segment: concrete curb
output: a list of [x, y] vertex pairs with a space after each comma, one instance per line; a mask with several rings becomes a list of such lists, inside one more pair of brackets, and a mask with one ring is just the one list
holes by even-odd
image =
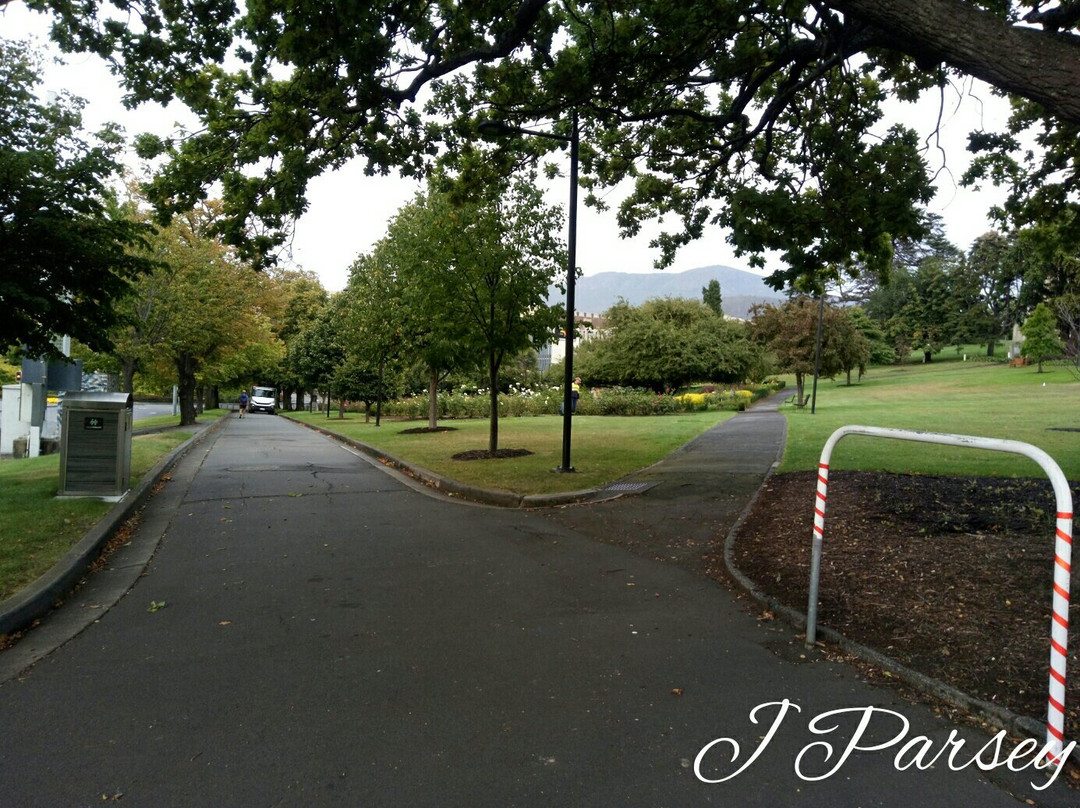
[[[999, 729], [1003, 729], [1013, 734], [1031, 737], [1040, 743], [1045, 742], [1046, 728], [1045, 724], [1033, 718], [1016, 714], [996, 704], [977, 699], [945, 683], [912, 669], [877, 651], [847, 638], [835, 630], [819, 625], [817, 634], [844, 651], [889, 672], [908, 685], [972, 715]], [[725, 539], [723, 556], [727, 571], [743, 590], [758, 603], [767, 608], [796, 628], [805, 630], [807, 619], [805, 614], [781, 603], [758, 589], [754, 583], [738, 569], [734, 561], [733, 550], [738, 533], [757, 501], [761, 492], [778, 467], [780, 460], [779, 456], [755, 494], [742, 512]], [[1080, 764], [1080, 746], [1070, 756], [1071, 760]]]
[[0, 603], [0, 635], [12, 634], [24, 630], [53, 609], [81, 580], [120, 526], [145, 505], [158, 481], [193, 446], [208, 434], [221, 427], [227, 415], [200, 429], [144, 474], [138, 485], [110, 510], [49, 570], [24, 589]]
[[319, 426], [290, 418], [291, 421], [349, 446], [382, 464], [401, 472], [448, 497], [462, 499], [481, 504], [499, 507], [532, 509], [554, 507], [615, 499], [625, 495], [624, 493], [607, 491], [602, 487], [554, 494], [524, 495], [502, 490], [484, 489], [441, 476], [427, 469], [396, 457], [369, 445]]

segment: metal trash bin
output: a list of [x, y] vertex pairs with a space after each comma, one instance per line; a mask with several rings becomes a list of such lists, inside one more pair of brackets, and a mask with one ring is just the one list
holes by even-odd
[[93, 496], [109, 499], [119, 499], [129, 490], [133, 405], [131, 393], [110, 393], [82, 391], [66, 393], [63, 400], [60, 459], [59, 496]]

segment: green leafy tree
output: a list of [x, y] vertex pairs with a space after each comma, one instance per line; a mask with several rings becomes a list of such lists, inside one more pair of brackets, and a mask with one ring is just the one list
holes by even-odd
[[931, 362], [934, 354], [951, 341], [954, 322], [951, 293], [946, 268], [941, 258], [933, 256], [923, 261], [914, 275], [914, 298], [908, 303], [909, 317], [914, 325], [913, 338], [915, 345], [923, 350], [924, 362]]
[[719, 316], [723, 316], [721, 288], [718, 279], [712, 279], [706, 286], [702, 288], [702, 302]]
[[958, 347], [965, 344], [986, 342], [988, 346], [988, 355], [992, 355], [994, 342], [1003, 336], [1003, 330], [999, 325], [1000, 321], [991, 308], [985, 289], [988, 280], [965, 257], [950, 268], [948, 278], [952, 321], [950, 341]]
[[101, 370], [116, 372], [120, 380], [120, 389], [126, 392], [134, 392], [134, 382], [136, 373], [154, 362], [155, 351], [168, 336], [168, 323], [158, 310], [158, 301], [170, 281], [170, 274], [162, 268], [152, 272], [144, 274], [133, 281], [127, 293], [115, 303], [121, 321], [110, 329], [108, 336], [111, 346], [107, 351], [95, 353], [84, 359], [84, 366], [89, 365]]
[[679, 388], [691, 382], [739, 382], [745, 380], [760, 363], [759, 351], [749, 342], [743, 324], [726, 321], [705, 304], [696, 300], [666, 298], [650, 300], [637, 307], [621, 301], [605, 313], [606, 335], [583, 343], [575, 358], [575, 369], [588, 383], [648, 387], [658, 392]]
[[[771, 304], [755, 307], [751, 324], [752, 336], [775, 356], [780, 370], [796, 376], [796, 402], [802, 407], [809, 398], [805, 393], [805, 380], [814, 374], [819, 301], [805, 296], [800, 296], [778, 305]], [[853, 329], [846, 325], [843, 311], [826, 303], [823, 311], [819, 375], [830, 378], [845, 370], [845, 358], [842, 352], [844, 342], [851, 339]]]
[[315, 274], [299, 271], [285, 271], [276, 280], [284, 299], [283, 311], [275, 330], [279, 340], [284, 344], [286, 353], [276, 374], [270, 378], [277, 378], [277, 386], [281, 390], [284, 407], [290, 407], [295, 393], [297, 407], [302, 409], [304, 396], [307, 390], [293, 360], [292, 346], [297, 337], [314, 323], [330, 297]]
[[897, 360], [902, 361], [914, 347], [922, 349], [926, 363], [946, 345], [981, 340], [990, 330], [991, 317], [980, 286], [981, 281], [966, 264], [963, 256], [954, 249], [936, 249], [926, 253], [911, 253], [921, 262], [914, 270], [905, 265], [895, 265], [888, 282], [877, 286], [870, 294], [865, 307], [867, 314], [879, 323], [892, 344]]
[[0, 349], [24, 345], [31, 355], [57, 354], [53, 339], [67, 334], [98, 350], [108, 347], [107, 332], [119, 319], [114, 301], [128, 291], [129, 284], [152, 266], [144, 255], [131, 249], [150, 233], [149, 226], [131, 216], [118, 202], [110, 184], [120, 176], [123, 141], [118, 129], [111, 125], [92, 136], [82, 130], [82, 100], [64, 93], [48, 104], [36, 100], [42, 76], [35, 55], [23, 44], [0, 39], [0, 266], [4, 267], [0, 277]]
[[887, 365], [896, 362], [896, 352], [881, 323], [871, 318], [862, 306], [853, 306], [846, 311], [854, 327], [867, 342], [868, 354], [866, 361], [869, 365]]
[[[349, 283], [343, 297], [343, 315], [344, 321], [343, 344], [350, 357], [358, 359], [364, 367], [375, 368], [379, 378], [384, 378], [388, 368], [395, 374], [402, 370], [399, 366], [408, 359], [420, 343], [418, 334], [427, 329], [406, 304], [403, 298], [403, 285], [391, 262], [387, 261], [387, 246], [382, 241], [370, 255], [358, 258], [351, 267]], [[381, 406], [377, 416], [377, 424], [381, 425]], [[378, 391], [383, 389], [381, 385], [376, 388], [366, 387]]]
[[1043, 373], [1043, 363], [1047, 358], [1062, 354], [1064, 347], [1059, 337], [1057, 319], [1052, 309], [1046, 303], [1040, 303], [1022, 325], [1021, 330], [1024, 340], [1021, 346], [1021, 355], [1038, 363], [1038, 373]]
[[431, 266], [445, 266], [455, 261], [449, 240], [441, 237], [447, 216], [437, 197], [421, 196], [401, 209], [389, 224], [386, 237], [378, 243], [370, 256], [362, 256], [353, 266], [350, 287], [354, 288], [359, 319], [356, 334], [369, 348], [380, 349], [385, 358], [407, 356], [423, 361], [427, 371], [429, 429], [437, 428], [439, 383], [450, 373], [463, 366], [471, 368], [476, 362], [459, 348], [467, 330], [465, 322], [448, 316], [456, 301], [442, 298], [440, 292], [455, 292], [451, 286], [431, 283], [427, 275]]
[[1071, 242], [1069, 235], [1073, 214], [1066, 213], [1060, 216], [1020, 230], [1013, 234], [1014, 248], [1023, 269], [1023, 275], [1018, 301], [1018, 308], [1022, 314], [1029, 314], [1040, 301], [1053, 307], [1057, 301], [1074, 293], [1080, 286], [1080, 247]]
[[1024, 272], [1024, 263], [1015, 244], [1015, 240], [995, 231], [991, 231], [977, 238], [969, 251], [967, 263], [972, 274], [981, 284], [982, 298], [989, 318], [985, 321], [986, 330], [984, 335], [987, 340], [987, 357], [993, 357], [996, 341], [1007, 335], [1008, 330], [1017, 319], [1019, 310], [1019, 295]]
[[[969, 75], [1028, 101], [1018, 108], [1015, 127], [1040, 129], [1049, 157], [1025, 162], [1015, 133], [988, 134], [975, 141], [1000, 160], [986, 169], [995, 176], [1020, 179], [1010, 214], [1040, 221], [1048, 208], [1073, 207], [1080, 103], [1075, 90], [1080, 54], [1076, 4], [971, 0], [837, 0], [817, 3], [621, 1], [483, 0], [452, 8], [442, 3], [237, 3], [227, 0], [131, 3], [28, 0], [31, 7], [53, 13], [55, 39], [69, 50], [91, 51], [112, 58], [133, 102], [181, 100], [203, 118], [203, 129], [180, 140], [142, 139], [140, 154], [172, 158], [153, 185], [154, 198], [163, 209], [187, 210], [218, 181], [225, 189], [227, 216], [219, 225], [229, 239], [264, 257], [274, 251], [290, 218], [304, 211], [309, 180], [353, 157], [366, 159], [372, 172], [394, 168], [417, 174], [442, 143], [462, 153], [477, 109], [517, 123], [578, 115], [583, 128], [585, 183], [594, 188], [629, 179], [636, 188], [619, 213], [628, 233], [661, 212], [681, 218], [682, 230], [657, 239], [663, 260], [712, 223], [730, 224], [736, 248], [754, 257], [761, 249], [780, 249], [789, 264], [776, 283], [843, 270], [885, 270], [891, 241], [916, 226], [912, 213], [928, 191], [913, 134], [900, 127], [882, 134], [880, 109], [889, 97], [909, 100]], [[425, 86], [434, 90], [424, 106], [416, 102]]]
[[[236, 363], [237, 353], [252, 350], [252, 346], [275, 341], [267, 319], [257, 308], [261, 293], [261, 278], [210, 233], [218, 208], [212, 201], [177, 218], [150, 239], [149, 257], [159, 266], [153, 272], [153, 296], [150, 319], [158, 322], [146, 326], [161, 336], [148, 350], [163, 377], [171, 371], [177, 385], [182, 426], [195, 423], [195, 391], [201, 381], [216, 382], [225, 377], [232, 378], [242, 372]], [[232, 370], [222, 374], [221, 367], [232, 362]], [[132, 300], [135, 307], [146, 303], [136, 298]]]
[[312, 390], [321, 390], [329, 398], [332, 391], [334, 377], [337, 370], [346, 360], [347, 354], [344, 345], [345, 341], [343, 317], [346, 308], [343, 292], [332, 296], [314, 319], [309, 321], [289, 342], [290, 367], [305, 388]]
[[864, 309], [871, 319], [880, 324], [894, 352], [895, 361], [900, 362], [910, 353], [914, 344], [914, 324], [909, 316], [911, 310], [908, 304], [914, 297], [913, 273], [904, 266], [894, 266], [887, 282], [877, 286], [870, 292]]
[[546, 205], [534, 183], [520, 180], [507, 188], [490, 188], [479, 198], [458, 205], [446, 193], [430, 196], [434, 227], [426, 236], [440, 244], [427, 263], [418, 296], [438, 302], [439, 306], [423, 305], [423, 312], [440, 311], [441, 320], [462, 327], [455, 341], [459, 351], [486, 372], [490, 401], [489, 453], [498, 450], [498, 401], [500, 368], [505, 360], [550, 339], [564, 317], [562, 305], [547, 305], [548, 290], [564, 270], [565, 248], [557, 236], [562, 220], [561, 210]]
[[395, 392], [400, 392], [398, 385], [399, 378], [395, 373], [393, 379], [388, 379], [384, 366], [372, 365], [368, 357], [354, 355], [346, 358], [345, 362], [336, 369], [334, 375], [333, 387], [339, 398], [339, 417], [344, 417], [344, 411], [348, 402], [362, 402], [365, 406], [365, 422], [370, 421], [371, 406], [393, 396]]
[[837, 324], [838, 349], [838, 361], [842, 370], [846, 375], [846, 383], [850, 387], [852, 371], [857, 371], [859, 379], [865, 374], [869, 364], [886, 359], [891, 363], [893, 355], [879, 326], [859, 307], [836, 309], [840, 319]]

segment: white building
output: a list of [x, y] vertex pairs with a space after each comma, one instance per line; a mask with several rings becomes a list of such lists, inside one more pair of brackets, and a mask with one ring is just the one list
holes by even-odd
[[[577, 336], [574, 344], [576, 349], [582, 342], [587, 341], [601, 335], [606, 327], [603, 314], [577, 313], [574, 320], [577, 325]], [[566, 342], [564, 337], [542, 348], [538, 352], [537, 370], [543, 372], [547, 370], [553, 365], [564, 361], [566, 353]]]

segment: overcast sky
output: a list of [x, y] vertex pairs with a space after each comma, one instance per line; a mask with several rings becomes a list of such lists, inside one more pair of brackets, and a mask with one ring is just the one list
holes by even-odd
[[[297, 222], [292, 247], [295, 263], [318, 274], [327, 288], [336, 291], [345, 285], [348, 265], [384, 235], [388, 218], [417, 192], [417, 184], [394, 177], [366, 177], [359, 162], [312, 181], [309, 190], [310, 210]], [[948, 238], [962, 249], [992, 227], [985, 212], [1003, 196], [993, 187], [980, 192], [960, 187], [959, 180], [967, 164], [966, 134], [974, 128], [999, 128], [1007, 113], [1007, 105], [984, 88], [958, 105], [957, 92], [948, 95], [942, 125], [942, 153], [934, 149], [927, 158], [935, 169], [945, 166], [937, 180], [938, 192], [929, 209], [943, 217]], [[78, 55], [64, 57], [67, 66], [49, 66], [45, 90], [67, 90], [90, 101], [84, 113], [85, 126], [92, 130], [108, 120], [123, 124], [129, 136], [146, 131], [167, 135], [178, 121], [191, 120], [183, 107], [160, 108], [153, 105], [127, 112], [120, 103], [121, 93], [114, 78], [97, 57]], [[586, 275], [604, 271], [651, 272], [657, 255], [647, 244], [659, 228], [643, 229], [643, 234], [631, 240], [620, 239], [613, 212], [601, 214], [581, 206], [579, 217], [577, 263]], [[747, 269], [745, 260], [736, 258], [716, 227], [704, 239], [683, 249], [670, 272], [717, 264]], [[0, 12], [0, 30], [9, 39], [36, 39], [47, 50], [47, 19], [15, 3]], [[905, 104], [899, 113], [904, 122], [928, 136], [938, 115], [937, 101], [926, 101], [917, 109]], [[548, 203], [565, 205], [569, 196], [566, 178], [550, 183]], [[619, 199], [617, 188], [608, 199]]]

